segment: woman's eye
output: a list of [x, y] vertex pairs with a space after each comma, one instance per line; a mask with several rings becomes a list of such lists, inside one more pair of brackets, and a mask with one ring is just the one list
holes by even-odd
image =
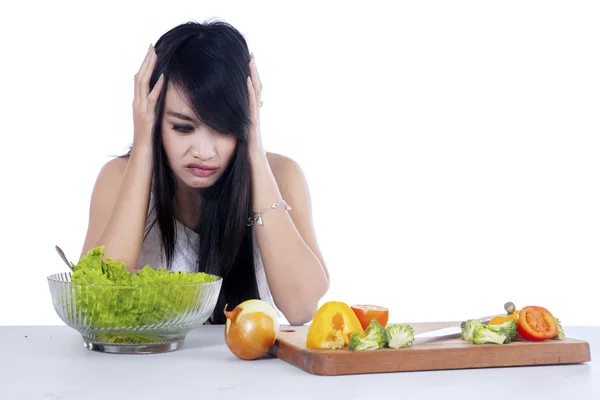
[[178, 124], [174, 124], [173, 126], [173, 130], [183, 133], [189, 133], [193, 131], [194, 130], [193, 126], [189, 125]]

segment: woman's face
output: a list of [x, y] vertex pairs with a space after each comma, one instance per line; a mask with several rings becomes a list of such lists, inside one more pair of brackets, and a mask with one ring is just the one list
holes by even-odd
[[236, 150], [237, 138], [232, 135], [223, 135], [202, 124], [196, 117], [185, 94], [170, 83], [168, 84], [162, 121], [162, 141], [170, 167], [182, 183], [192, 188], [204, 188], [212, 186], [219, 178], [227, 168]]

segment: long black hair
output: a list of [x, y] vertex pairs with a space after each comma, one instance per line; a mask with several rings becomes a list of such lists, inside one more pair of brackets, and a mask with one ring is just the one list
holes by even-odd
[[249, 164], [248, 143], [250, 120], [247, 84], [246, 80], [249, 75], [250, 54], [244, 37], [232, 26], [222, 21], [211, 21], [203, 23], [190, 22], [177, 26], [167, 32], [156, 42], [155, 49], [158, 59], [150, 81], [150, 91], [163, 72], [165, 81], [156, 106], [153, 133], [153, 182], [152, 191], [155, 201], [155, 219], [149, 229], [156, 223], [160, 231], [163, 249], [167, 263], [166, 267], [170, 269], [173, 257], [176, 235], [173, 204], [177, 183], [162, 144], [161, 131], [166, 91], [169, 82], [186, 93], [196, 114], [200, 121], [221, 134], [235, 136], [237, 140], [236, 150], [227, 168], [217, 182], [210, 187], [202, 190], [201, 216], [198, 228], [199, 241], [197, 270], [223, 277], [222, 287], [215, 309], [209, 321], [214, 324], [225, 323], [224, 308], [227, 303], [232, 308], [246, 300], [259, 297], [255, 271], [253, 238], [254, 230], [245, 224], [252, 211], [252, 190]]

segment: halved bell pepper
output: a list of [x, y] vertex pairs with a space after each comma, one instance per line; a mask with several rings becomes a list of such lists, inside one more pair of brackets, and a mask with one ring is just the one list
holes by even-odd
[[516, 321], [518, 317], [518, 310], [516, 310], [512, 313], [507, 315], [496, 316], [491, 319], [489, 323], [489, 325], [500, 325], [511, 320], [515, 320]]
[[314, 349], [339, 349], [347, 346], [353, 333], [359, 333], [360, 337], [364, 337], [365, 333], [358, 318], [350, 306], [342, 302], [331, 301], [322, 305], [317, 311], [314, 316], [308, 331], [306, 341], [306, 347]]

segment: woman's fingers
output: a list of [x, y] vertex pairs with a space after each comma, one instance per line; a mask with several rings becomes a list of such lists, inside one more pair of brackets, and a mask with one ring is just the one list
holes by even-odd
[[258, 87], [261, 94], [262, 94], [262, 91], [263, 87], [261, 79], [257, 69], [255, 58], [253, 52], [252, 55], [252, 59], [254, 63], [254, 69], [255, 67], [257, 81], [255, 86], [257, 86]]
[[150, 58], [153, 52], [153, 47], [151, 44], [148, 49], [147, 53], [138, 71], [135, 76], [136, 80], [140, 77], [141, 77], [145, 66]]
[[256, 115], [257, 111], [256, 112], [257, 103], [256, 94], [254, 86], [251, 77], [248, 77], [247, 80], [248, 92], [249, 108], [251, 120], [251, 124], [255, 124]]
[[151, 109], [154, 110], [155, 105], [162, 88], [164, 83], [164, 74], [161, 74], [154, 87], [148, 96], [147, 107], [153, 108]]
[[135, 96], [133, 113], [134, 125], [134, 143], [150, 143], [152, 135], [152, 129], [155, 119], [155, 114], [156, 102], [163, 86], [165, 79], [162, 73], [150, 94], [150, 80], [156, 65], [157, 57], [154, 47], [151, 47], [135, 77]]
[[139, 83], [144, 71], [145, 67], [151, 58], [153, 51], [153, 47], [151, 44], [147, 53], [138, 71], [134, 77], [134, 105], [139, 103], [141, 98], [140, 87]]
[[256, 101], [260, 103], [261, 97], [261, 85], [260, 80], [256, 66], [255, 60], [253, 55], [251, 56], [250, 69], [250, 74], [252, 82], [252, 85], [254, 89]]
[[149, 84], [152, 72], [156, 63], [157, 58], [156, 54], [152, 48], [152, 52], [150, 58], [146, 60], [144, 68], [140, 77], [139, 82], [140, 90], [139, 88], [140, 98], [142, 101], [146, 101], [149, 94]]

